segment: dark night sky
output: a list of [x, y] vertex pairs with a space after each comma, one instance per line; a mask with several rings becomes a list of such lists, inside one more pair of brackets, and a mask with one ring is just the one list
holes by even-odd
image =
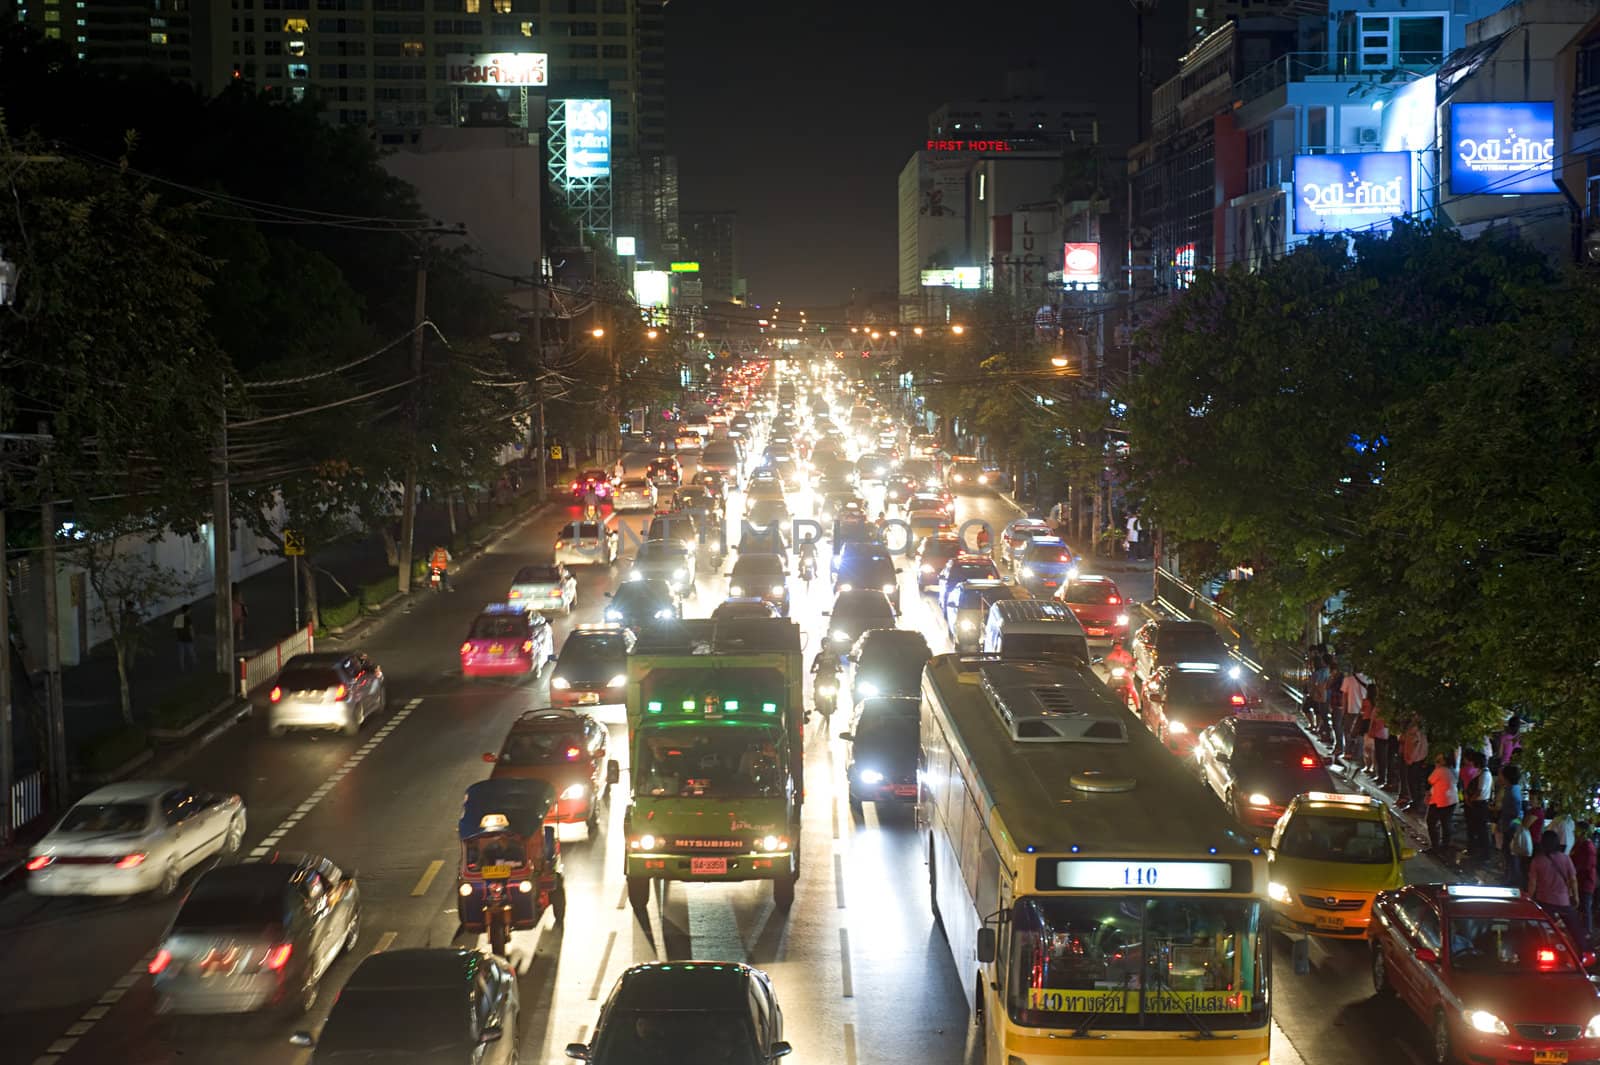
[[[896, 290], [897, 174], [925, 136], [927, 114], [949, 99], [1002, 96], [1006, 71], [1034, 65], [1047, 90], [1100, 109], [1102, 140], [1125, 145], [1134, 139], [1136, 73], [1133, 11], [1127, 0], [991, 0], [985, 2], [862, 0], [780, 4], [767, 0], [671, 0], [668, 10], [669, 145], [679, 160], [681, 208], [688, 210], [732, 209], [738, 212], [741, 268], [757, 301], [794, 305], [843, 303], [852, 293]], [[1184, 0], [1166, 0], [1146, 32], [1154, 36], [1154, 79], [1164, 78], [1181, 33]]]

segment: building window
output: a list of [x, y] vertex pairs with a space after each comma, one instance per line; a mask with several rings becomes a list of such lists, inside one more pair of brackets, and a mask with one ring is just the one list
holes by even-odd
[[609, 14], [627, 14], [627, 0], [605, 0], [604, 7], [604, 11]]
[[597, 22], [572, 22], [567, 24], [568, 35], [575, 37], [591, 37], [598, 36], [599, 31]]
[[296, 57], [303, 57], [306, 53], [305, 41], [297, 39], [287, 42], [287, 50], [289, 55]]
[[283, 33], [303, 34], [308, 32], [310, 27], [308, 19], [301, 17], [292, 17], [284, 20], [283, 25]]
[[1399, 56], [1398, 66], [1430, 66], [1442, 61], [1444, 49], [1444, 20], [1442, 16], [1396, 17]]
[[629, 70], [624, 66], [608, 66], [604, 68], [603, 76], [605, 81], [612, 82], [626, 82], [629, 78]]
[[151, 45], [165, 46], [168, 42], [167, 34], [163, 32], [151, 32], [149, 36]]
[[568, 9], [569, 13], [581, 14], [594, 13], [597, 9], [597, 4], [596, 0], [568, 0]]
[[602, 58], [613, 59], [628, 59], [628, 47], [625, 45], [614, 45], [608, 44], [603, 46], [602, 53]]
[[627, 28], [626, 23], [608, 22], [603, 24], [603, 32], [604, 36], [621, 37], [627, 35]]
[[301, 63], [293, 63], [287, 65], [288, 77], [293, 80], [303, 80], [309, 78], [309, 69], [307, 64]]
[[425, 54], [425, 46], [424, 42], [418, 41], [404, 41], [401, 46], [401, 52], [406, 56], [416, 58], [422, 58]]
[[268, 39], [264, 44], [264, 55], [277, 56], [283, 54], [283, 41], [275, 39]]
[[434, 33], [441, 35], [447, 34], [479, 36], [483, 33], [482, 20], [462, 19], [450, 20], [446, 19], [435, 20]]
[[465, 13], [472, 14], [480, 14], [481, 0], [463, 0]]
[[598, 50], [596, 45], [590, 44], [573, 44], [568, 46], [568, 59], [589, 59], [596, 58]]
[[535, 34], [535, 23], [531, 21], [524, 21], [520, 23], [520, 31], [522, 36], [532, 38]]

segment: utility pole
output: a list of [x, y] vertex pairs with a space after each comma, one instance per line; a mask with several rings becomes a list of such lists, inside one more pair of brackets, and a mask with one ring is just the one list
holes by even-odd
[[401, 536], [398, 548], [398, 591], [402, 594], [409, 594], [411, 582], [417, 489], [419, 433], [423, 395], [423, 379], [424, 325], [426, 318], [427, 264], [425, 255], [419, 252], [416, 259], [414, 330], [412, 341], [412, 371], [413, 375], [410, 443], [402, 501]]
[[533, 275], [531, 337], [536, 394], [536, 418], [533, 450], [536, 457], [537, 498], [542, 504], [547, 498], [547, 469], [548, 453], [546, 441], [545, 403], [544, 394], [543, 321], [543, 279], [539, 265], [536, 261]]
[[[54, 507], [52, 478], [50, 474], [50, 457], [47, 450], [41, 462], [43, 493], [41, 512], [41, 533], [44, 604], [46, 696], [49, 748], [49, 791], [51, 808], [59, 810], [64, 807], [68, 794], [68, 759], [65, 739], [59, 622], [58, 575], [55, 542], [57, 527]], [[48, 428], [41, 423], [40, 432]], [[2, 799], [9, 802], [9, 794]]]
[[213, 579], [214, 621], [216, 636], [215, 671], [224, 676], [231, 677], [234, 669], [234, 634], [232, 595], [232, 543], [231, 510], [227, 453], [227, 415], [224, 387], [215, 462], [216, 470], [213, 480]]
[[14, 753], [10, 643], [9, 571], [6, 562], [6, 517], [3, 498], [4, 482], [0, 478], [0, 804], [4, 804], [4, 812], [0, 816], [0, 844], [10, 844], [14, 835], [14, 806], [11, 799], [13, 785]]

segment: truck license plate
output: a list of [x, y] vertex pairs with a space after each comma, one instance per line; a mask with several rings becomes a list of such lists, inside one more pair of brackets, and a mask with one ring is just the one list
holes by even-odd
[[894, 795], [904, 797], [915, 797], [917, 794], [917, 786], [913, 784], [896, 785], [894, 789]]
[[691, 857], [690, 862], [690, 871], [692, 875], [719, 875], [727, 873], [727, 859], [719, 857]]

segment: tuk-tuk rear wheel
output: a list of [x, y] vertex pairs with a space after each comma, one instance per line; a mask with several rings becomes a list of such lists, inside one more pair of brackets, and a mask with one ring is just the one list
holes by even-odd
[[642, 915], [647, 912], [649, 899], [651, 880], [646, 877], [628, 876], [627, 881], [627, 888], [629, 901], [634, 911]]

